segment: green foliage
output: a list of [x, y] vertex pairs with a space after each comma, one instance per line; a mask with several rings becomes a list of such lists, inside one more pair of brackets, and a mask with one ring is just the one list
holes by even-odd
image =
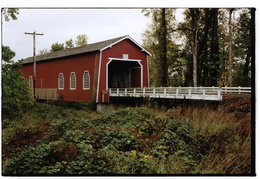
[[50, 53], [61, 50], [67, 49], [74, 48], [76, 44], [76, 47], [83, 46], [87, 45], [88, 41], [88, 38], [86, 34], [81, 34], [83, 35], [77, 35], [75, 42], [75, 45], [73, 39], [71, 38], [65, 41], [65, 43], [59, 43], [57, 42], [51, 45], [51, 48], [49, 53], [47, 49], [43, 49], [39, 51], [39, 55], [42, 55]]
[[[192, 81], [193, 77], [193, 69], [198, 71], [194, 81], [197, 79], [198, 86], [224, 86], [228, 85], [228, 72], [232, 70], [233, 86], [251, 86], [252, 60], [254, 57], [254, 48], [252, 42], [254, 40], [255, 28], [254, 22], [255, 16], [253, 8], [232, 9], [234, 15], [231, 23], [232, 29], [232, 38], [229, 37], [229, 8], [190, 8], [183, 10], [178, 10], [183, 12], [184, 20], [180, 22], [175, 20], [175, 9], [165, 9], [165, 16], [162, 15], [163, 8], [156, 9], [145, 9], [142, 11], [151, 21], [143, 35], [143, 45], [152, 55], [149, 61], [151, 82], [152, 86], [161, 86], [162, 77], [168, 80], [168, 86], [188, 86], [193, 85]], [[230, 39], [232, 46], [232, 54], [233, 68], [229, 69], [229, 44]], [[167, 51], [163, 51], [163, 44], [166, 36]], [[196, 67], [194, 66], [193, 58], [197, 63]], [[162, 23], [165, 18], [166, 24]], [[166, 78], [165, 72], [168, 73]]]
[[9, 22], [10, 18], [13, 20], [17, 20], [17, 16], [19, 13], [19, 9], [17, 8], [3, 8], [2, 10], [4, 17], [5, 21]]
[[7, 163], [7, 166], [9, 166], [5, 168], [3, 172], [6, 175], [33, 175], [38, 174], [38, 172], [41, 168], [43, 166], [49, 165], [49, 161], [47, 160], [46, 160], [51, 150], [50, 145], [43, 144], [38, 147], [29, 147], [16, 158]]
[[73, 40], [70, 38], [69, 40], [65, 41], [65, 49], [72, 48], [74, 48]]
[[[4, 145], [6, 148], [3, 152], [4, 160], [3, 175], [75, 175], [142, 174], [176, 174], [205, 173], [206, 171], [202, 169], [206, 162], [210, 162], [210, 158], [217, 157], [228, 163], [226, 156], [232, 158], [232, 154], [231, 150], [235, 150], [241, 161], [246, 156], [246, 152], [243, 154], [238, 153], [239, 147], [243, 142], [247, 153], [248, 151], [246, 139], [236, 134], [236, 127], [225, 124], [219, 125], [216, 131], [205, 131], [194, 127], [194, 119], [181, 116], [180, 112], [175, 109], [163, 112], [158, 110], [153, 110], [145, 107], [135, 108], [121, 108], [101, 113], [83, 111], [44, 104], [36, 104], [27, 115], [26, 119], [33, 118], [38, 118], [38, 125], [45, 124], [33, 135], [25, 134], [22, 124], [17, 132], [7, 138], [4, 131]], [[236, 164], [232, 164], [233, 168], [237, 167], [236, 171], [239, 173], [249, 171], [249, 167], [247, 163], [243, 163], [242, 167], [236, 162]], [[27, 140], [32, 143], [18, 142], [18, 136], [27, 136]], [[27, 129], [30, 133], [36, 128], [35, 123], [34, 128]], [[226, 172], [235, 172], [230, 167]], [[35, 135], [40, 137], [32, 142]], [[5, 129], [11, 128], [11, 122]], [[220, 157], [224, 152], [229, 152], [225, 155]], [[208, 168], [209, 172], [213, 168]], [[9, 156], [8, 160], [5, 158]]]
[[63, 43], [59, 43], [57, 42], [51, 45], [51, 49], [50, 52], [53, 52], [62, 50], [66, 49], [64, 48], [64, 44]]
[[9, 46], [3, 46], [2, 44], [2, 60], [5, 62], [10, 63], [13, 61], [11, 59], [15, 56], [15, 52], [11, 50]]
[[21, 66], [22, 62], [13, 62], [11, 59], [15, 56], [15, 52], [12, 51], [9, 47], [3, 46], [2, 45], [2, 50], [3, 52], [2, 57], [4, 62], [2, 66], [2, 107], [3, 115], [7, 117], [8, 116], [12, 117], [13, 116], [20, 114], [23, 110], [27, 109], [31, 106], [33, 102], [33, 98], [31, 92], [31, 90], [28, 85], [25, 78], [22, 77], [22, 73], [19, 69]]
[[110, 145], [114, 146], [117, 150], [125, 151], [129, 151], [136, 148], [138, 146], [138, 142], [136, 141], [135, 137], [130, 134], [129, 133], [124, 131], [119, 131], [115, 130], [111, 129], [113, 130], [103, 131], [102, 138], [100, 142], [100, 144], [102, 147], [106, 147], [106, 146]]
[[151, 70], [150, 72], [151, 78], [151, 82], [153, 86], [167, 86], [170, 77], [172, 81], [172, 73], [175, 73], [172, 70], [173, 64], [177, 62], [177, 59], [179, 55], [179, 47], [172, 39], [177, 37], [173, 32], [176, 25], [175, 20], [175, 9], [165, 8], [159, 9], [145, 9], [142, 11], [147, 17], [151, 19], [151, 24], [149, 24], [149, 27], [143, 34], [144, 47], [148, 49], [148, 51], [152, 53], [152, 56], [150, 57], [149, 64]]
[[88, 41], [88, 38], [86, 34], [81, 34], [83, 35], [77, 35], [75, 42], [76, 46], [78, 47], [79, 46], [83, 46], [87, 45]]
[[66, 131], [70, 129], [73, 123], [72, 122], [71, 118], [69, 117], [68, 116], [65, 120], [63, 117], [60, 117], [60, 118], [56, 120], [56, 121], [52, 123], [49, 129], [49, 134], [55, 136], [60, 135], [60, 136], [64, 135]]

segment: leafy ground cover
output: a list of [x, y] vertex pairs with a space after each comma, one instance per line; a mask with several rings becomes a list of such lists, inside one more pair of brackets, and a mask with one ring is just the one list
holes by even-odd
[[119, 175], [127, 175], [181, 174], [229, 174], [250, 175], [252, 171], [251, 160], [251, 106], [246, 104], [251, 101], [242, 100], [234, 106], [232, 100], [216, 107], [177, 107], [169, 109], [158, 109], [143, 107], [123, 107], [111, 109], [103, 113], [99, 113], [86, 110], [78, 110], [65, 108], [53, 105], [39, 103], [16, 119], [4, 117], [2, 124], [2, 175], [9, 175]]

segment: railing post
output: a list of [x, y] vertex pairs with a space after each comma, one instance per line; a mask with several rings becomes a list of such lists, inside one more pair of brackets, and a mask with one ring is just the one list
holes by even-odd
[[191, 97], [191, 87], [190, 85], [188, 93], [190, 99]]
[[136, 87], [134, 90], [134, 97], [136, 94]]
[[153, 97], [155, 97], [155, 94], [156, 88], [153, 88]]
[[125, 97], [127, 94], [127, 88], [125, 88]]
[[117, 88], [117, 95], [119, 95], [119, 88]]
[[179, 93], [179, 89], [177, 87], [176, 90], [176, 99]]
[[218, 93], [218, 99], [221, 100], [221, 90], [219, 88]]
[[239, 86], [239, 94], [241, 94], [241, 86]]
[[164, 88], [164, 95], [166, 98], [166, 88]]
[[109, 88], [109, 94], [111, 94], [111, 88]]
[[146, 88], [143, 88], [143, 96], [145, 96], [145, 94]]

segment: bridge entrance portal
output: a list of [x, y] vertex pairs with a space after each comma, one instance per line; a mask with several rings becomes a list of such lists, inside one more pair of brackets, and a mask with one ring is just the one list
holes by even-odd
[[112, 59], [108, 65], [107, 68], [108, 72], [108, 76], [107, 81], [108, 79], [107, 85], [108, 83], [108, 88], [125, 88], [138, 87], [142, 87], [142, 67], [139, 61], [135, 60], [128, 60], [124, 59], [120, 60], [114, 60]]

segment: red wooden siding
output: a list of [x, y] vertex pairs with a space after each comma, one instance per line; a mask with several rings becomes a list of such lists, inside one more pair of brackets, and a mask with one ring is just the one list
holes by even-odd
[[[100, 51], [92, 52], [59, 58], [60, 59], [54, 59], [44, 60], [37, 62], [37, 75], [36, 88], [54, 88], [58, 90], [58, 95], [62, 97], [63, 100], [70, 101], [94, 101], [98, 103], [108, 102], [108, 96], [107, 92], [108, 84], [108, 74], [114, 74], [112, 72], [108, 73], [107, 68], [110, 69], [108, 64], [112, 58], [120, 59], [120, 60], [125, 67], [117, 71], [121, 67], [120, 63], [111, 65], [111, 70], [115, 69], [118, 73], [126, 69], [130, 71], [127, 80], [128, 85], [132, 87], [149, 87], [149, 77], [147, 57], [149, 53], [142, 51], [140, 47], [128, 39], [124, 39], [108, 48]], [[33, 76], [33, 63], [26, 64], [21, 68], [26, 78], [29, 79], [29, 76]], [[83, 89], [83, 73], [88, 70], [89, 71], [90, 81], [90, 89]], [[76, 74], [76, 90], [70, 90], [70, 76], [72, 71]], [[63, 73], [64, 79], [64, 89], [58, 89], [58, 78], [60, 73]], [[127, 54], [129, 60], [123, 58], [123, 54]], [[123, 72], [125, 76], [129, 73]], [[127, 61], [126, 66], [125, 61]]]
[[147, 55], [146, 53], [141, 51], [142, 50], [129, 40], [124, 40], [120, 42], [107, 49], [102, 52], [102, 61], [100, 71], [99, 93], [98, 95], [97, 102], [108, 102], [106, 101], [102, 101], [102, 90], [108, 90], [106, 89], [107, 81], [106, 83], [107, 76], [106, 67], [108, 62], [110, 61], [109, 58], [123, 58], [123, 54], [128, 54], [128, 59], [132, 59], [141, 60], [141, 63], [143, 67], [143, 87], [148, 87], [149, 85], [149, 80], [147, 62]]
[[[74, 56], [53, 60], [43, 61], [37, 63], [37, 67], [36, 78], [37, 76], [36, 84], [36, 88], [57, 88], [58, 90], [58, 94], [63, 97], [64, 100], [69, 101], [95, 101], [95, 96], [93, 96], [93, 90], [94, 90], [93, 86], [95, 81], [94, 77], [97, 76], [97, 72], [95, 72], [98, 68], [99, 53], [90, 53], [92, 54]], [[83, 73], [88, 69], [90, 76], [90, 90], [83, 90]], [[33, 64], [27, 64], [22, 67], [22, 70], [26, 78], [29, 79], [29, 76], [33, 76]], [[70, 76], [71, 72], [75, 72], [76, 76], [76, 90], [70, 90]], [[61, 72], [64, 76], [64, 90], [59, 90], [58, 87], [58, 77]]]

